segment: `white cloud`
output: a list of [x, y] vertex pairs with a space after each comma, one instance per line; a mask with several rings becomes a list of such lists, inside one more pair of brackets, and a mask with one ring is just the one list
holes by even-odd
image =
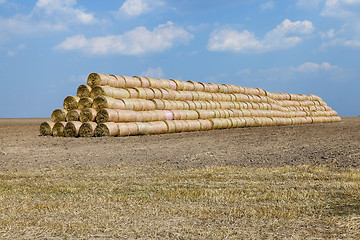
[[284, 21], [275, 28], [267, 33], [266, 34], [263, 39], [257, 39], [254, 34], [246, 30], [241, 32], [228, 28], [217, 30], [211, 33], [208, 45], [208, 50], [213, 51], [231, 51], [245, 53], [261, 53], [291, 48], [298, 44], [304, 39], [301, 36], [311, 34], [314, 30], [313, 24], [309, 21], [298, 21], [292, 22], [286, 18]]
[[26, 48], [26, 45], [24, 44], [19, 44], [16, 48], [12, 50], [8, 50], [8, 56], [15, 56], [17, 53]]
[[156, 8], [164, 5], [165, 3], [159, 0], [126, 0], [120, 8], [119, 11], [120, 14], [124, 14], [129, 16], [133, 16], [135, 17], [149, 12]]
[[266, 2], [260, 5], [260, 9], [263, 11], [271, 9], [273, 9], [275, 5], [273, 1], [269, 1], [267, 2]]
[[153, 68], [149, 67], [145, 72], [141, 73], [141, 77], [142, 76], [153, 78], [162, 78], [164, 77], [164, 73], [161, 67]]
[[339, 70], [340, 68], [340, 67], [335, 65], [331, 65], [330, 63], [325, 62], [320, 64], [311, 62], [307, 62], [293, 69], [299, 72], [307, 73], [311, 73], [319, 71], [328, 71]]
[[62, 50], [81, 50], [89, 54], [109, 54], [138, 55], [150, 52], [161, 52], [172, 47], [174, 44], [187, 44], [193, 36], [182, 28], [176, 26], [171, 22], [160, 25], [151, 31], [144, 27], [138, 27], [121, 35], [110, 35], [101, 37], [97, 37], [89, 39], [86, 38], [82, 35], [73, 36], [68, 38], [55, 47], [55, 49]]

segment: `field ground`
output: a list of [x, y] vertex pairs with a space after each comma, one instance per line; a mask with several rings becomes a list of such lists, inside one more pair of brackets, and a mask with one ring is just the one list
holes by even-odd
[[59, 138], [38, 136], [38, 128], [43, 119], [0, 119], [0, 239], [31, 239], [35, 238], [52, 239], [111, 239], [115, 238], [168, 239], [360, 239], [360, 117], [345, 117], [341, 123], [291, 126], [230, 129], [199, 132], [118, 138]]

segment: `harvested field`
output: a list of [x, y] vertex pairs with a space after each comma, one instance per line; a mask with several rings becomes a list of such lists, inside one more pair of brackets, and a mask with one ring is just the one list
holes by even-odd
[[342, 122], [306, 125], [243, 128], [114, 138], [57, 138], [39, 135], [39, 124], [49, 119], [0, 119], [0, 215], [0, 238], [10, 239], [53, 238], [117, 238], [204, 239], [270, 239], [275, 238], [360, 239], [360, 117], [343, 117]]

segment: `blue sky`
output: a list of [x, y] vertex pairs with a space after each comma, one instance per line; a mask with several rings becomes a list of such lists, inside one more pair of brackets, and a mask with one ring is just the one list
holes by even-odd
[[86, 82], [87, 75], [92, 72], [134, 76], [134, 75], [206, 82], [227, 83], [250, 87], [259, 87], [272, 92], [286, 92], [319, 95], [342, 116], [356, 116], [360, 114], [360, 0], [296, 0], [292, 1], [220, 0], [130, 0], [123, 1], [50, 0], [0, 0], [0, 62], [1, 86], [0, 117], [49, 117], [53, 109], [62, 107], [63, 99], [69, 95], [75, 95], [77, 86]]

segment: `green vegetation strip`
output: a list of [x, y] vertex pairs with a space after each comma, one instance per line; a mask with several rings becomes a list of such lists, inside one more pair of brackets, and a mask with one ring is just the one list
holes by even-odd
[[342, 169], [325, 166], [277, 167], [267, 168], [214, 167], [201, 169], [178, 170], [155, 167], [145, 167], [125, 165], [116, 167], [81, 169], [59, 168], [30, 171], [4, 172], [0, 174], [0, 238], [49, 238], [53, 237], [70, 238], [118, 238], [205, 239], [257, 239], [280, 238], [353, 239], [360, 238], [360, 169]]

